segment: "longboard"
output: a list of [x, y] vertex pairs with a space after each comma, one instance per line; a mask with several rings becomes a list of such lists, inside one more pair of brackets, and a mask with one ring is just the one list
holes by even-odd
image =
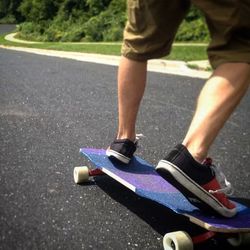
[[137, 156], [133, 157], [129, 164], [125, 165], [117, 161], [112, 161], [107, 157], [104, 149], [81, 148], [80, 153], [90, 161], [94, 167], [114, 179], [140, 196], [154, 201], [170, 209], [176, 213], [188, 217], [191, 222], [211, 232], [229, 233], [245, 233], [250, 232], [250, 208], [240, 203], [237, 199], [232, 201], [236, 204], [238, 213], [234, 218], [224, 218], [206, 214], [195, 207], [175, 188], [158, 174], [155, 170], [153, 166], [144, 160]]

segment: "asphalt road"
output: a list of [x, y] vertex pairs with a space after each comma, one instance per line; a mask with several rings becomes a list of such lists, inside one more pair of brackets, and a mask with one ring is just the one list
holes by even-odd
[[[198, 230], [183, 220], [178, 218], [163, 207], [138, 197], [107, 177], [100, 177], [88, 185], [75, 185], [73, 179], [73, 167], [87, 163], [78, 153], [80, 147], [106, 147], [114, 138], [117, 124], [116, 67], [36, 55], [0, 49], [0, 141], [1, 145], [0, 164], [0, 249], [162, 249], [162, 238], [165, 233], [172, 230]], [[147, 88], [138, 119], [138, 131], [147, 137], [140, 141], [139, 155], [155, 165], [173, 145], [181, 141], [187, 129], [194, 110], [195, 100], [202, 86], [203, 80], [155, 73], [149, 73]], [[211, 155], [216, 163], [222, 167], [226, 175], [235, 188], [235, 195], [243, 198], [249, 205], [250, 185], [249, 179], [250, 139], [250, 97], [248, 93], [221, 133], [211, 150]], [[212, 249], [210, 243], [216, 249], [221, 249], [223, 242], [212, 242], [197, 249]]]
[[10, 33], [10, 32], [14, 31], [16, 26], [12, 24], [0, 24], [0, 34]]

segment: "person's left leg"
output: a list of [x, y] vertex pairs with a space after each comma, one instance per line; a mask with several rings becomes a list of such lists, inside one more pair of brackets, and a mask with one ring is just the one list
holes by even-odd
[[118, 73], [118, 110], [119, 118], [117, 139], [128, 139], [135, 142], [136, 136], [135, 129], [136, 119], [140, 104], [142, 98], [144, 93], [146, 83], [147, 65], [147, 61], [142, 62], [134, 61], [124, 57], [122, 57]]
[[118, 160], [126, 164], [129, 162], [133, 155], [136, 150], [137, 145], [135, 128], [136, 124], [136, 120], [141, 100], [142, 100], [146, 84], [147, 61], [141, 62], [136, 61], [123, 57], [122, 58], [119, 66], [118, 77], [118, 129], [117, 136], [108, 149], [107, 148], [106, 154], [110, 157], [116, 158]]
[[[144, 93], [146, 82], [147, 59], [161, 58], [170, 53], [171, 46], [178, 27], [187, 12], [189, 5], [189, 0], [184, 1], [182, 0], [168, 1], [160, 0], [143, 1], [139, 0], [128, 0], [127, 11], [128, 9], [128, 21], [124, 31], [124, 40], [122, 48], [122, 56], [118, 74], [118, 129], [117, 136], [107, 149], [106, 153], [109, 157], [114, 158], [126, 164], [130, 161], [137, 147], [136, 136], [136, 119], [142, 97]], [[178, 15], [173, 15], [173, 13], [178, 13]]]

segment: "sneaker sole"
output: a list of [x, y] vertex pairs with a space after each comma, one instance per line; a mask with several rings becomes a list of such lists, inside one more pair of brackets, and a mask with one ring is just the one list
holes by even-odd
[[125, 164], [128, 164], [130, 160], [131, 159], [123, 155], [118, 153], [118, 152], [108, 149], [106, 152], [106, 155], [109, 157], [113, 157]]
[[[163, 160], [161, 160], [158, 164], [156, 168], [156, 170], [161, 174], [159, 175], [165, 176], [167, 181], [173, 182], [173, 185], [182, 192], [183, 190], [183, 194], [188, 198], [190, 198], [188, 194], [188, 193], [193, 195], [195, 199], [197, 199], [208, 206], [205, 206], [211, 210], [213, 210], [214, 211], [225, 217], [233, 217], [236, 213], [237, 212], [236, 208], [232, 209], [228, 209], [213, 196], [199, 185], [197, 184], [187, 175], [180, 169], [177, 166], [170, 162]], [[202, 208], [202, 203], [201, 205]]]

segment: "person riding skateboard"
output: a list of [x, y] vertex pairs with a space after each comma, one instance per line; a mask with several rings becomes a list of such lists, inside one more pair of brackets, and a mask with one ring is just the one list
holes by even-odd
[[211, 162], [207, 157], [209, 149], [222, 128], [247, 91], [250, 81], [250, 1], [226, 0], [211, 1], [205, 0], [201, 1], [177, 0], [173, 1], [157, 0], [127, 0], [128, 21], [124, 30], [124, 39], [122, 49], [122, 56], [118, 72], [118, 131], [116, 137], [107, 150], [106, 154], [110, 157], [114, 157], [125, 163], [129, 162], [136, 150], [137, 144], [135, 129], [137, 115], [146, 84], [147, 60], [164, 57], [169, 54], [177, 30], [192, 3], [204, 13], [211, 37], [211, 41], [208, 47], [208, 57], [213, 70], [211, 77], [207, 80], [198, 97], [196, 110], [189, 128], [182, 142], [176, 146], [157, 164], [156, 171], [164, 178], [170, 182], [186, 196], [192, 204], [202, 209], [211, 211], [226, 217], [232, 217], [237, 213], [235, 204], [228, 199], [225, 191], [230, 188], [227, 181], [225, 187], [219, 182], [217, 173]]

